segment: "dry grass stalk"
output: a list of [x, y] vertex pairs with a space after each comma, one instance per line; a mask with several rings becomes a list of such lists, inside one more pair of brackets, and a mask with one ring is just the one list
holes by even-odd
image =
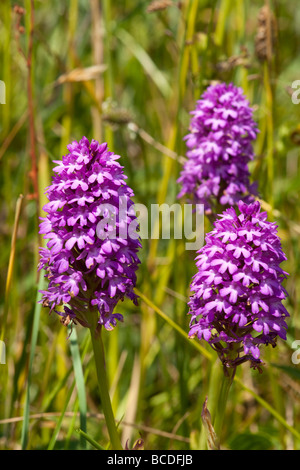
[[276, 40], [276, 20], [274, 14], [271, 9], [268, 2], [259, 10], [258, 19], [258, 26], [257, 33], [255, 39], [255, 50], [257, 58], [262, 62], [266, 60], [270, 62], [272, 58], [274, 52]]

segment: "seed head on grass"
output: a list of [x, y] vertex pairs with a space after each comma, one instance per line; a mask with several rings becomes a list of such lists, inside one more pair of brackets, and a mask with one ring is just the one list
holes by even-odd
[[287, 274], [279, 265], [287, 258], [282, 250], [276, 224], [267, 221], [267, 214], [260, 211], [260, 205], [258, 201], [249, 204], [238, 202], [239, 216], [233, 207], [225, 210], [216, 221], [213, 229], [206, 237], [206, 244], [199, 250], [196, 260], [198, 271], [193, 279], [191, 287], [193, 294], [189, 303], [191, 318], [189, 336], [205, 340], [215, 349], [226, 368], [235, 367], [239, 364], [249, 360], [253, 368], [262, 363], [260, 356], [260, 346], [270, 344], [275, 347], [277, 336], [285, 340], [287, 326], [285, 320], [289, 315], [282, 302], [287, 294], [282, 284]]
[[63, 323], [78, 321], [81, 325], [89, 327], [89, 312], [97, 312], [99, 324], [110, 330], [115, 326], [118, 320], [122, 320], [122, 315], [113, 312], [117, 304], [127, 296], [136, 303], [136, 296], [133, 291], [136, 281], [136, 272], [139, 263], [138, 252], [141, 245], [138, 235], [138, 225], [133, 206], [133, 192], [126, 183], [123, 168], [117, 161], [120, 157], [109, 151], [106, 143], [100, 144], [94, 140], [90, 142], [84, 136], [79, 142], [75, 141], [68, 146], [69, 153], [60, 160], [54, 162], [58, 165], [52, 170], [57, 174], [52, 178], [52, 183], [46, 190], [49, 201], [44, 207], [47, 214], [40, 224], [40, 232], [48, 241], [46, 247], [40, 250], [40, 258], [39, 269], [45, 269], [49, 287], [43, 293], [42, 303], [61, 316]]
[[217, 214], [220, 206], [224, 208], [238, 204], [239, 199], [250, 203], [256, 193], [255, 185], [250, 184], [248, 164], [254, 157], [252, 142], [256, 137], [258, 131], [252, 116], [252, 110], [244, 96], [242, 89], [230, 84], [221, 83], [209, 86], [197, 103], [195, 110], [191, 112], [192, 118], [190, 124], [190, 131], [185, 138], [187, 146], [187, 160], [183, 167], [178, 182], [182, 187], [178, 197], [187, 196], [192, 203], [204, 204], [204, 208], [207, 214]]

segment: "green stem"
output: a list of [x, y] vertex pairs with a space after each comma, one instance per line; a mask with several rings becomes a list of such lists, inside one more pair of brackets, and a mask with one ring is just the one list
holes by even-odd
[[215, 419], [214, 425], [214, 429], [220, 441], [221, 441], [221, 434], [225, 416], [226, 409], [229, 392], [233, 381], [235, 370], [230, 368], [227, 375], [223, 374], [219, 396], [218, 403], [217, 403]]
[[107, 376], [106, 372], [105, 357], [104, 349], [101, 332], [101, 329], [93, 327], [90, 329], [94, 355], [100, 395], [102, 406], [103, 411], [106, 421], [111, 443], [113, 450], [123, 450], [121, 443], [118, 433], [114, 417], [110, 398], [109, 394]]

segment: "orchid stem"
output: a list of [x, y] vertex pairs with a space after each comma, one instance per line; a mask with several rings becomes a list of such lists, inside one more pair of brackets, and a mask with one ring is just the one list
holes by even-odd
[[112, 408], [111, 401], [109, 394], [105, 360], [105, 355], [101, 332], [101, 327], [100, 329], [95, 327], [90, 329], [96, 368], [99, 389], [103, 412], [105, 417], [107, 427], [110, 438], [111, 444], [113, 450], [123, 450], [121, 443], [120, 438], [118, 433]]
[[218, 438], [221, 443], [221, 434], [224, 422], [229, 392], [233, 381], [235, 369], [228, 371], [228, 374], [223, 374], [219, 396], [218, 403], [217, 403], [214, 427], [215, 432]]

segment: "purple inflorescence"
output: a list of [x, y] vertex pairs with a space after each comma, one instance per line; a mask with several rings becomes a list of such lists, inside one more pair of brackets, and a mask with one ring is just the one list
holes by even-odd
[[188, 149], [187, 154], [187, 160], [184, 165], [178, 182], [182, 187], [178, 197], [189, 196], [191, 203], [203, 204], [206, 213], [218, 213], [218, 206], [233, 206], [240, 200], [247, 202], [252, 202], [252, 195], [256, 193], [255, 184], [250, 184], [248, 164], [254, 157], [252, 142], [256, 137], [258, 131], [255, 123], [252, 118], [252, 111], [240, 88], [222, 83], [209, 86], [197, 103], [196, 109], [191, 112], [192, 117], [190, 125], [190, 132], [185, 138]]
[[62, 322], [77, 321], [84, 326], [89, 326], [90, 312], [96, 312], [98, 316], [98, 323], [109, 330], [115, 326], [117, 320], [122, 320], [122, 315], [113, 312], [116, 304], [127, 296], [136, 303], [136, 296], [133, 290], [136, 282], [136, 271], [139, 263], [138, 252], [141, 245], [138, 233], [138, 226], [132, 200], [133, 192], [125, 182], [126, 177], [123, 172], [123, 168], [117, 161], [120, 157], [107, 150], [107, 143], [100, 144], [94, 140], [90, 142], [84, 136], [79, 142], [75, 141], [68, 146], [69, 153], [59, 161], [54, 161], [58, 165], [52, 170], [57, 174], [52, 178], [52, 183], [46, 190], [49, 201], [43, 208], [47, 214], [40, 224], [40, 232], [48, 241], [45, 249], [41, 247], [39, 269], [45, 268], [48, 287], [43, 293], [42, 303], [63, 317]]
[[267, 220], [267, 214], [260, 211], [260, 205], [258, 201], [249, 204], [238, 202], [239, 216], [233, 208], [226, 209], [214, 224], [214, 228], [206, 237], [206, 244], [199, 250], [196, 260], [198, 271], [192, 281], [191, 289], [193, 293], [189, 303], [191, 318], [189, 336], [206, 340], [218, 353], [225, 367], [233, 367], [249, 359], [253, 367], [261, 362], [259, 348], [261, 344], [275, 344], [276, 337], [286, 339], [286, 319], [289, 315], [282, 302], [287, 294], [281, 283], [287, 276], [279, 264], [286, 259], [281, 247], [280, 240], [277, 234], [277, 226]]

